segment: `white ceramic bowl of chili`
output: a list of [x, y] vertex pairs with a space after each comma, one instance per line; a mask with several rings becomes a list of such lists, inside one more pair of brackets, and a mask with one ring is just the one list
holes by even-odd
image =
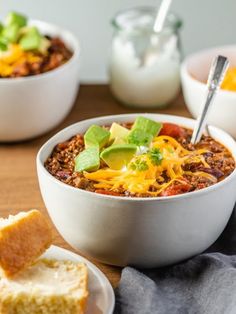
[[[42, 196], [51, 218], [59, 232], [69, 244], [86, 255], [102, 262], [118, 266], [133, 265], [140, 267], [157, 267], [175, 263], [200, 253], [212, 244], [218, 237], [226, 226], [232, 212], [236, 199], [236, 170], [229, 176], [222, 181], [204, 189], [180, 195], [174, 196], [147, 198], [121, 197], [99, 194], [79, 189], [65, 184], [53, 177], [44, 167], [44, 163], [51, 153], [56, 144], [67, 140], [76, 134], [85, 132], [91, 124], [107, 125], [113, 122], [133, 122], [137, 116], [143, 115], [160, 122], [171, 122], [189, 128], [194, 128], [194, 120], [176, 116], [152, 114], [126, 114], [94, 118], [79, 122], [59, 132], [43, 145], [37, 155], [37, 172]], [[210, 126], [209, 130], [212, 137], [227, 147], [236, 159], [236, 143], [227, 133], [215, 127]]]
[[[188, 109], [194, 118], [197, 118], [200, 113], [205, 101], [207, 93], [207, 87], [206, 83], [212, 61], [219, 54], [226, 56], [230, 62], [230, 67], [236, 67], [236, 44], [231, 46], [227, 46], [217, 47], [205, 50], [189, 55], [184, 61], [181, 66], [181, 80], [184, 98]], [[236, 138], [236, 126], [235, 122], [236, 110], [236, 92], [220, 89], [218, 91], [213, 104], [209, 113], [208, 119], [209, 123], [217, 126], [223, 129]]]
[[38, 136], [50, 130], [60, 123], [70, 111], [76, 97], [79, 85], [80, 48], [77, 38], [70, 32], [52, 24], [41, 21], [31, 20], [30, 24], [37, 26], [41, 33], [47, 35], [60, 37], [73, 54], [70, 60], [57, 68], [45, 73], [32, 76], [15, 78], [0, 78], [0, 142], [8, 142], [24, 140]]

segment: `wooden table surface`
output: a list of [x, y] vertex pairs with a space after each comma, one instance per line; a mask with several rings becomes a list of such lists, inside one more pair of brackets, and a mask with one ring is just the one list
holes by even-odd
[[[151, 112], [180, 115], [188, 117], [190, 116], [185, 106], [181, 94], [167, 109], [157, 110], [149, 110], [145, 109], [139, 110], [121, 106], [112, 96], [107, 85], [82, 85], [73, 109], [65, 120], [54, 130], [39, 138], [26, 142], [11, 144], [0, 144], [0, 216], [5, 217], [23, 210], [28, 210], [32, 208], [37, 208], [47, 215], [47, 212], [40, 194], [36, 171], [35, 160], [37, 152], [42, 144], [49, 138], [59, 130], [75, 122], [92, 117], [104, 115], [137, 112]], [[117, 286], [120, 276], [120, 268], [105, 265], [92, 260], [106, 275], [110, 281], [113, 287]], [[73, 251], [73, 250], [62, 238], [58, 233], [52, 224], [55, 236], [54, 244]]]

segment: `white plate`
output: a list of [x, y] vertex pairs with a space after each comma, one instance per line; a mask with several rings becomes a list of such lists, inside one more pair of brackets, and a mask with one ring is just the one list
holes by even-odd
[[51, 246], [42, 257], [47, 258], [52, 258], [62, 260], [70, 260], [76, 262], [83, 262], [87, 265], [88, 269], [89, 277], [89, 297], [87, 307], [86, 314], [113, 314], [115, 299], [113, 290], [108, 280], [102, 272], [94, 265], [86, 259], [80, 256], [65, 249], [55, 246]]

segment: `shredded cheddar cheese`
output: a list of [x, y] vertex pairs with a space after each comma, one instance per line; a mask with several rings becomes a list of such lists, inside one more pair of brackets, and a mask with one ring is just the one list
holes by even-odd
[[10, 76], [19, 65], [26, 63], [31, 63], [38, 62], [41, 60], [40, 56], [39, 56], [32, 52], [28, 51], [23, 51], [20, 46], [21, 45], [15, 44], [11, 44], [9, 47], [8, 51], [1, 52], [0, 55], [0, 76], [5, 77], [6, 77]]
[[222, 83], [221, 88], [227, 90], [232, 91], [236, 91], [236, 67], [232, 68], [229, 68], [226, 73], [225, 77]]
[[[148, 152], [143, 154], [134, 156], [125, 169], [119, 170], [112, 170], [109, 168], [104, 168], [90, 173], [84, 172], [85, 177], [96, 182], [94, 186], [100, 189], [108, 189], [112, 191], [121, 188], [128, 191], [133, 194], [146, 194], [152, 196], [157, 196], [169, 186], [175, 182], [184, 183], [186, 184], [183, 174], [197, 176], [201, 176], [215, 182], [216, 178], [207, 173], [200, 171], [196, 172], [186, 171], [183, 170], [183, 166], [189, 163], [201, 163], [205, 167], [209, 168], [210, 167], [205, 160], [203, 154], [208, 151], [205, 149], [200, 149], [192, 151], [187, 150], [180, 145], [174, 138], [167, 136], [158, 136], [152, 141], [150, 149], [158, 149], [162, 157], [159, 163], [154, 163]], [[133, 165], [137, 165], [136, 169]], [[165, 179], [167, 175], [168, 180]]]

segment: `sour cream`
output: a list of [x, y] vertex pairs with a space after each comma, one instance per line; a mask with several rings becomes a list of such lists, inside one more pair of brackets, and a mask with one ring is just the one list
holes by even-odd
[[154, 18], [145, 11], [145, 22], [143, 12], [134, 13], [124, 13], [124, 19], [121, 15], [116, 18], [116, 25], [121, 28], [115, 33], [112, 43], [110, 66], [110, 83], [111, 89], [115, 97], [123, 103], [130, 106], [143, 107], [161, 107], [165, 106], [175, 98], [179, 91], [180, 85], [180, 78], [179, 74], [180, 62], [180, 56], [177, 33], [170, 28], [164, 30], [163, 33], [156, 34], [151, 31], [152, 19]]

